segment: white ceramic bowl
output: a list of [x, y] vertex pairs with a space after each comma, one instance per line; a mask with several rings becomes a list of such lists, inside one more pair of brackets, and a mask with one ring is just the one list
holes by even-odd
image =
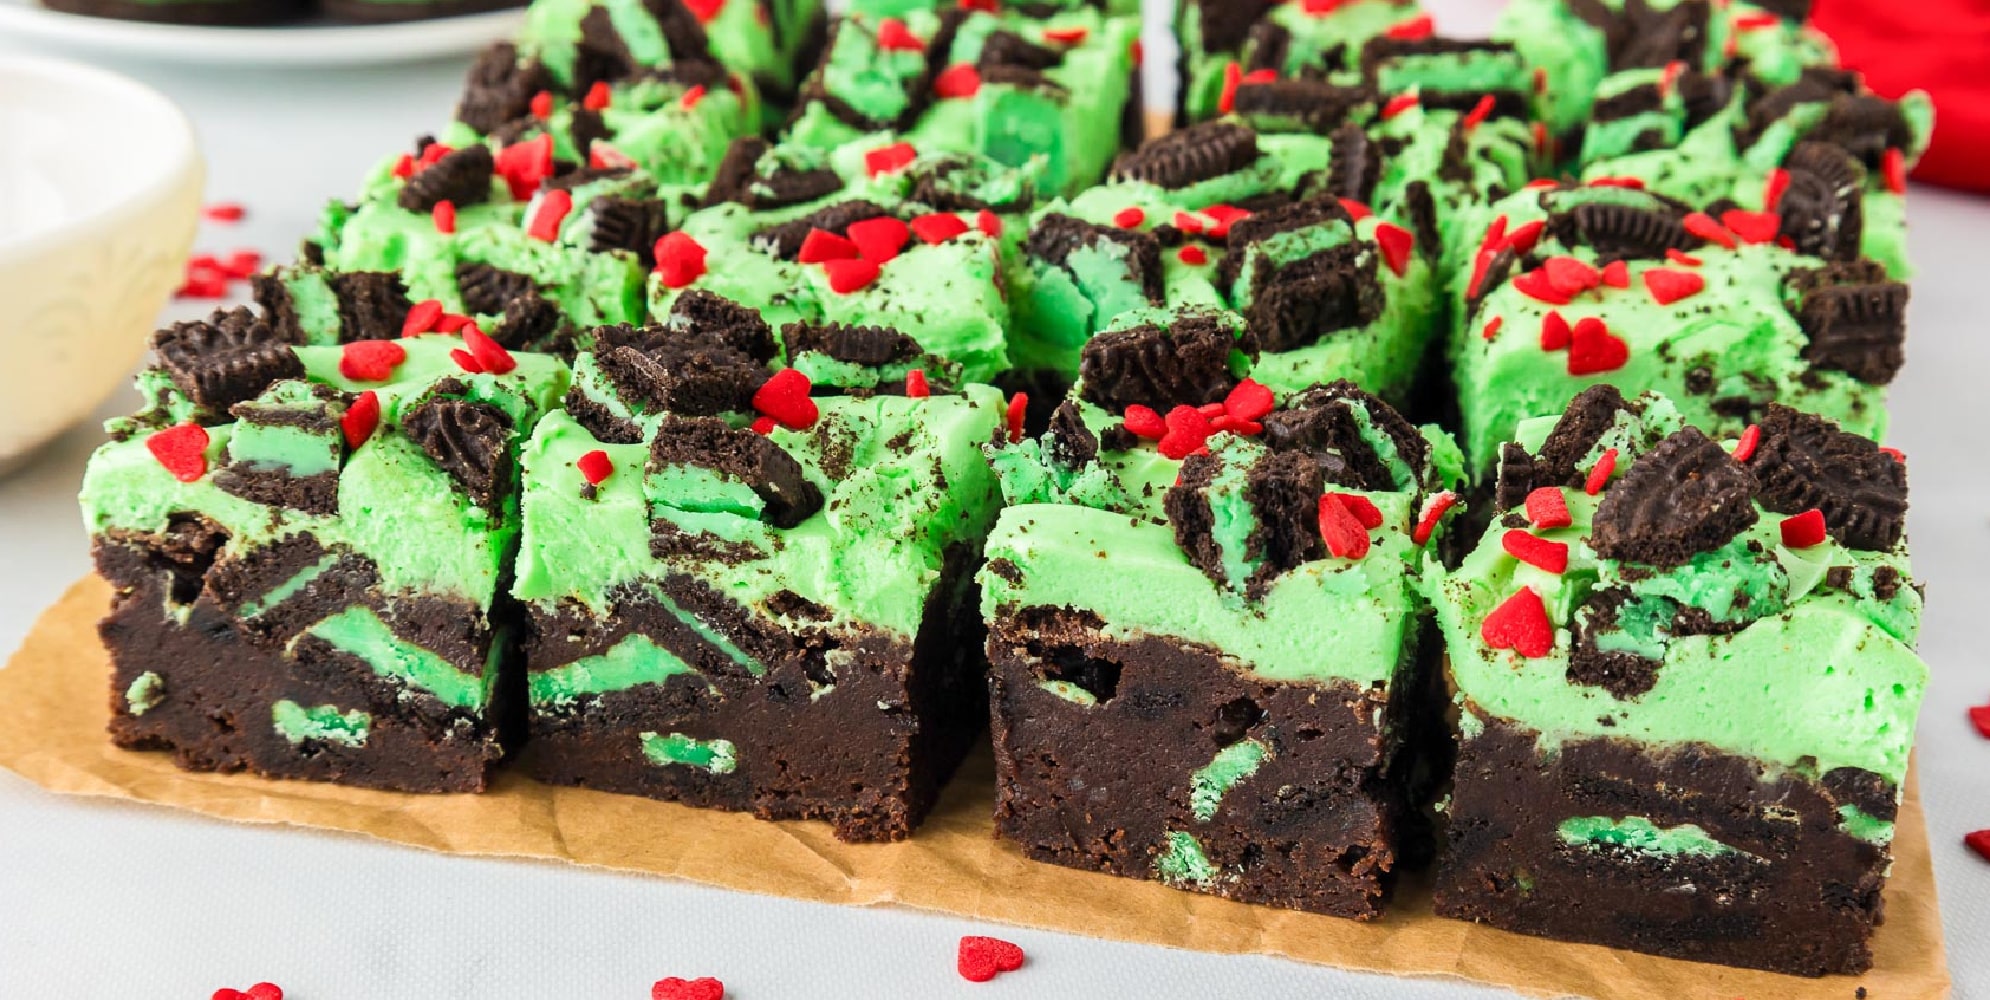
[[0, 219], [0, 398], [5, 400], [5, 418], [0, 420], [0, 469], [90, 413], [123, 382], [144, 351], [157, 316], [181, 278], [198, 222], [205, 169], [189, 122], [169, 100], [144, 86], [106, 71], [54, 60], [2, 58], [0, 64]]

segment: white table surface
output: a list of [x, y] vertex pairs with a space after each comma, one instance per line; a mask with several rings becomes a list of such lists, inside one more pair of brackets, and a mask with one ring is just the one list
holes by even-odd
[[[1270, 958], [1214, 956], [1017, 929], [907, 911], [832, 907], [548, 864], [452, 858], [340, 835], [224, 823], [151, 807], [58, 797], [0, 771], [0, 997], [204, 998], [216, 988], [273, 979], [295, 1000], [647, 997], [650, 982], [667, 975], [721, 977], [738, 1000], [922, 997], [1488, 998], [1508, 995], [1483, 988], [1355, 975]], [[1918, 758], [1953, 969], [1960, 1000], [1990, 999], [1990, 866], [1960, 846], [1965, 831], [1990, 826], [1990, 745], [1968, 728], [1963, 707], [1990, 699], [1980, 612], [1990, 601], [1990, 476], [1981, 463], [1990, 402], [1990, 202], [1917, 188], [1909, 209], [1917, 264], [1907, 368], [1894, 387], [1894, 443], [1911, 456], [1916, 570], [1931, 592], [1922, 648], [1935, 673], [1923, 715]], [[210, 197], [246, 203], [252, 215], [240, 226], [203, 228], [199, 248], [216, 252], [251, 246], [280, 257], [311, 227], [321, 198], [349, 194], [368, 165], [442, 121], [457, 92], [462, 62], [281, 75], [184, 66], [116, 65], [179, 100], [195, 121], [210, 159]], [[0, 484], [0, 653], [15, 648], [38, 613], [90, 566], [73, 494], [99, 431], [86, 426], [64, 436]], [[967, 933], [996, 933], [1025, 947], [1030, 965], [989, 984], [967, 984], [952, 971], [956, 938]], [[1481, 30], [1490, 18], [1483, 4], [1432, 2], [1446, 30]], [[105, 411], [126, 412], [136, 398], [122, 393]], [[182, 319], [206, 308], [178, 304], [167, 315]], [[0, 38], [0, 56], [25, 47]]]

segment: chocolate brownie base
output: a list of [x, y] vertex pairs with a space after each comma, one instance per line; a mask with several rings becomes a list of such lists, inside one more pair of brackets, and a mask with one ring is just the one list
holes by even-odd
[[[1765, 779], [1751, 760], [1699, 746], [1656, 754], [1627, 740], [1603, 739], [1562, 744], [1557, 755], [1543, 755], [1531, 731], [1495, 720], [1460, 749], [1445, 854], [1438, 865], [1434, 902], [1438, 914], [1559, 940], [1586, 942], [1680, 958], [1808, 976], [1864, 972], [1873, 964], [1868, 938], [1882, 915], [1881, 890], [1890, 861], [1888, 851], [1838, 830], [1837, 807], [1851, 803], [1884, 820], [1894, 817], [1893, 790], [1867, 772], [1843, 768], [1815, 782], [1788, 775]], [[1571, 817], [1645, 817], [1662, 829], [1691, 824], [1741, 853], [1707, 856], [1663, 856], [1570, 844], [1559, 835], [1560, 824]]]
[[[484, 790], [490, 769], [503, 754], [502, 724], [517, 701], [513, 692], [500, 683], [484, 716], [451, 707], [433, 696], [377, 675], [368, 664], [301, 630], [356, 604], [368, 604], [398, 635], [448, 639], [435, 643], [460, 670], [467, 659], [481, 671], [488, 645], [473, 609], [449, 602], [403, 602], [391, 608], [368, 597], [374, 574], [363, 559], [343, 560], [251, 622], [237, 616], [236, 608], [317, 561], [316, 544], [269, 546], [261, 565], [241, 566], [190, 558], [183, 533], [99, 538], [94, 551], [99, 570], [116, 588], [111, 608], [98, 629], [113, 662], [110, 733], [116, 744], [127, 749], [171, 751], [181, 768], [198, 771], [240, 772], [410, 792], [472, 792]], [[371, 720], [364, 740], [356, 746], [333, 740], [287, 738], [273, 724], [273, 708], [278, 701], [367, 712]], [[157, 701], [139, 713], [126, 697], [142, 674], [157, 676]]]
[[136, 0], [42, 0], [43, 5], [58, 12], [111, 19], [176, 24], [211, 26], [245, 26], [271, 24], [297, 19], [305, 15], [311, 6], [308, 0], [168, 0], [164, 2], [140, 2]]
[[[624, 793], [777, 819], [825, 820], [841, 840], [857, 842], [903, 840], [924, 817], [983, 726], [986, 709], [971, 552], [951, 552], [913, 643], [862, 630], [790, 630], [745, 609], [688, 576], [662, 581], [664, 595], [766, 668], [756, 677], [648, 595], [624, 591], [606, 617], [572, 609], [532, 616], [525, 647], [529, 673], [537, 673], [607, 651], [628, 635], [639, 633], [696, 668], [697, 672], [607, 693], [580, 695], [567, 705], [533, 707], [521, 767], [539, 781]], [[651, 763], [642, 751], [644, 734], [674, 734], [701, 740], [726, 740], [733, 748], [729, 770]], [[797, 597], [782, 608], [792, 620], [805, 621], [818, 611]]]
[[[1391, 694], [1346, 683], [1315, 685], [1261, 681], [1225, 667], [1217, 651], [1156, 637], [1109, 638], [1094, 615], [1064, 607], [1005, 610], [990, 631], [989, 646], [997, 784], [996, 829], [1035, 860], [1167, 883], [1236, 900], [1361, 919], [1380, 916], [1394, 867], [1426, 852], [1415, 843], [1428, 830], [1411, 808], [1415, 788], [1430, 775], [1413, 773], [1402, 728], [1425, 710], [1426, 685], [1408, 682]], [[1196, 818], [1191, 799], [1192, 776], [1225, 748], [1249, 737], [1269, 747], [1255, 771], [1225, 792], [1207, 821]], [[1162, 878], [1156, 866], [1174, 833], [1193, 836], [1211, 871], [1208, 879]], [[1076, 684], [1098, 700], [1090, 708], [1041, 687], [1046, 680]]]

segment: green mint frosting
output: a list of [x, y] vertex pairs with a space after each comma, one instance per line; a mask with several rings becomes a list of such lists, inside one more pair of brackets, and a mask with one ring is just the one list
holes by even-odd
[[661, 766], [678, 765], [690, 766], [714, 774], [731, 774], [737, 767], [737, 758], [735, 744], [725, 739], [700, 740], [675, 731], [666, 735], [646, 731], [640, 735], [642, 753], [650, 763]]
[[293, 744], [300, 744], [308, 740], [338, 744], [351, 748], [364, 746], [370, 733], [372, 718], [370, 714], [358, 709], [343, 711], [332, 705], [308, 707], [287, 699], [280, 699], [272, 704], [272, 723], [277, 733]]

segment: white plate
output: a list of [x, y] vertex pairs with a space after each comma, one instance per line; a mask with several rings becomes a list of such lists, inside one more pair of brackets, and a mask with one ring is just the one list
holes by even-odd
[[0, 0], [0, 37], [21, 40], [32, 39], [99, 53], [175, 62], [253, 66], [330, 66], [396, 62], [470, 53], [513, 34], [521, 22], [524, 11], [515, 9], [395, 24], [357, 26], [310, 20], [287, 26], [240, 28], [152, 24], [69, 14], [44, 9], [34, 0]]

